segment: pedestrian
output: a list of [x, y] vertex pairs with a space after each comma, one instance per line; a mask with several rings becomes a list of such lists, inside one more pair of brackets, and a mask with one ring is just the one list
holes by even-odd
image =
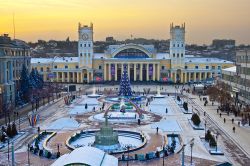
[[166, 113], [168, 113], [168, 109], [166, 107]]
[[220, 116], [221, 118], [221, 114], [220, 112]]
[[217, 115], [219, 113], [219, 109], [217, 109]]
[[138, 120], [138, 125], [140, 125], [140, 121], [141, 122], [139, 117]]
[[157, 129], [157, 135], [158, 133], [159, 128], [157, 126], [156, 131]]
[[234, 122], [234, 118], [232, 118], [232, 125]]
[[238, 121], [238, 125], [240, 128], [240, 121]]
[[204, 111], [204, 116], [206, 116], [206, 111]]
[[226, 123], [226, 119], [224, 117], [224, 123]]
[[235, 127], [233, 127], [233, 131], [235, 134]]

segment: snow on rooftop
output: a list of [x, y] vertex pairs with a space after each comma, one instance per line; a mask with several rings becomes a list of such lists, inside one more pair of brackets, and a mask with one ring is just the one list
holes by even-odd
[[236, 72], [236, 66], [234, 66], [232, 67], [227, 68], [221, 70], [231, 72]]
[[70, 64], [70, 62], [74, 63], [78, 62], [78, 57], [55, 57], [53, 58], [31, 58], [31, 63], [35, 64], [36, 63], [53, 63], [51, 62], [58, 63], [64, 63], [69, 62]]
[[86, 146], [82, 147], [80, 147], [72, 151], [71, 153], [67, 154], [64, 155], [57, 159], [51, 166], [60, 166], [72, 164], [85, 164], [93, 166], [118, 166], [118, 159], [111, 155], [107, 154], [103, 151], [94, 147]]
[[156, 55], [156, 59], [170, 59], [170, 57], [168, 53], [157, 53]]
[[193, 57], [186, 57], [185, 62], [188, 63], [228, 63], [232, 64], [233, 62], [217, 58], [209, 58]]

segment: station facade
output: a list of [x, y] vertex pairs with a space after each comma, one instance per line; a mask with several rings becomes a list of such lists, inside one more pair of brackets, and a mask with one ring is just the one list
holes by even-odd
[[32, 68], [36, 68], [43, 75], [44, 81], [75, 83], [87, 83], [111, 81], [120, 81], [122, 71], [127, 69], [130, 81], [141, 81], [146, 82], [148, 81], [181, 83], [194, 82], [199, 82], [214, 79], [221, 76], [221, 69], [233, 66], [233, 62], [228, 61], [216, 58], [208, 58], [196, 57], [185, 54], [185, 24], [178, 26], [170, 25], [170, 44], [169, 53], [160, 53], [155, 49], [153, 45], [145, 45], [129, 43], [120, 45], [109, 45], [104, 53], [94, 53], [93, 30], [93, 24], [82, 26], [79, 22], [78, 29], [78, 56], [72, 57], [37, 58], [32, 58], [31, 62]]

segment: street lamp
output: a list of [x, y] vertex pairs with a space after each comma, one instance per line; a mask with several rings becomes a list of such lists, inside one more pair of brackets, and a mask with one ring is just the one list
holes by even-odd
[[165, 147], [163, 145], [163, 166], [164, 166], [165, 153]]
[[219, 134], [219, 132], [217, 132], [216, 135], [216, 153], [217, 151], [217, 142]]
[[126, 146], [128, 152], [127, 159], [127, 166], [129, 165], [129, 154], [130, 146], [128, 146], [130, 145]]
[[30, 144], [28, 144], [28, 166], [30, 166], [30, 160], [29, 156]]
[[206, 127], [207, 123], [205, 119], [205, 125], [204, 123], [205, 131], [205, 137], [206, 135]]
[[194, 143], [192, 140], [190, 144], [191, 150], [191, 160], [190, 165], [192, 165], [192, 151]]

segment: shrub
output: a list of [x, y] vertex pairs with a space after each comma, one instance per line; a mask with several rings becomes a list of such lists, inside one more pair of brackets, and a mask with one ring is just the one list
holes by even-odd
[[205, 140], [208, 141], [210, 140], [212, 136], [210, 130], [207, 130], [207, 133], [205, 135]]
[[177, 99], [180, 103], [181, 100], [179, 96], [177, 96]]
[[48, 151], [47, 156], [48, 159], [51, 158], [52, 155], [51, 152]]
[[13, 123], [12, 126], [12, 136], [14, 136], [18, 134], [18, 132], [17, 132], [15, 123]]
[[41, 150], [43, 149], [39, 150], [39, 156], [42, 156], [43, 154], [43, 150]]
[[214, 136], [211, 136], [209, 143], [210, 148], [211, 147], [215, 147], [217, 144], [215, 139]]
[[7, 129], [7, 133], [5, 133], [9, 136], [8, 137], [12, 138], [12, 131], [11, 126], [12, 125], [8, 124]]
[[199, 118], [198, 114], [195, 113], [193, 114], [191, 119], [196, 126], [199, 126], [201, 122], [200, 118]]
[[188, 103], [186, 102], [183, 103], [183, 107], [187, 112], [188, 108]]

